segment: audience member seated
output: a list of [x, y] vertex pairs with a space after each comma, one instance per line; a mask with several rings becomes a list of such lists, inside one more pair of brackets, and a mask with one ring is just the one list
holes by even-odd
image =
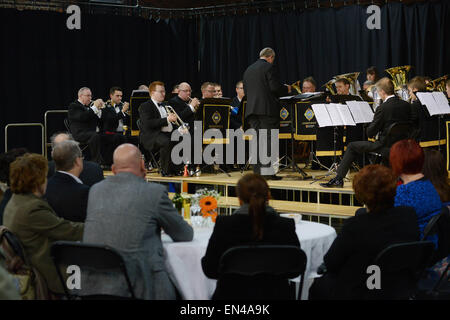
[[[88, 209], [83, 242], [94, 244], [107, 245], [118, 250], [123, 254], [132, 285], [137, 298], [144, 299], [163, 299], [167, 300], [176, 298], [176, 290], [170, 279], [165, 267], [161, 237], [161, 229], [175, 241], [191, 241], [193, 237], [193, 230], [176, 211], [163, 185], [145, 182], [146, 169], [138, 147], [131, 144], [123, 144], [114, 151], [114, 162], [112, 168], [114, 175], [95, 185], [91, 189], [89, 196]], [[122, 296], [128, 296], [128, 289], [125, 281], [120, 281], [116, 275], [101, 275], [91, 273], [82, 278], [82, 294], [106, 294]]]
[[89, 191], [89, 186], [83, 184], [79, 177], [83, 169], [82, 154], [77, 142], [72, 140], [68, 140], [56, 144], [52, 152], [52, 157], [56, 165], [56, 172], [48, 181], [45, 197], [50, 205], [59, 217], [76, 222], [84, 222], [86, 217], [87, 206]]
[[[396, 178], [390, 169], [381, 165], [368, 165], [356, 174], [353, 180], [353, 188], [357, 199], [366, 206], [366, 212], [346, 220], [341, 231], [324, 257], [325, 274], [320, 278], [316, 278], [310, 289], [309, 300], [326, 299], [365, 299], [369, 297], [369, 291], [366, 284], [368, 275], [366, 271], [368, 266], [373, 264], [375, 258], [383, 249], [392, 244], [419, 240], [419, 232], [415, 213], [412, 208], [404, 207], [394, 207], [394, 199], [396, 192]], [[382, 292], [383, 297], [391, 298], [392, 292]]]
[[47, 160], [43, 156], [35, 154], [25, 154], [14, 161], [10, 166], [10, 176], [11, 190], [13, 194], [5, 209], [4, 216], [4, 225], [19, 238], [24, 248], [25, 252], [31, 264], [37, 269], [44, 278], [51, 293], [56, 294], [64, 294], [63, 289], [53, 262], [50, 256], [50, 248], [53, 242], [60, 240], [75, 241], [81, 240], [83, 232], [83, 223], [71, 222], [57, 216], [48, 203], [42, 198], [46, 190]]
[[10, 150], [6, 153], [0, 155], [0, 182], [6, 182], [7, 188], [4, 192], [0, 202], [0, 225], [4, 224], [3, 223], [3, 217], [5, 208], [12, 196], [12, 193], [10, 187], [10, 181], [9, 177], [10, 173], [10, 164], [18, 157], [24, 155], [28, 151], [24, 148], [18, 148]]
[[[424, 228], [432, 217], [440, 213], [442, 208], [442, 204], [439, 195], [431, 182], [426, 178], [422, 172], [424, 161], [424, 154], [422, 149], [416, 141], [410, 139], [396, 142], [391, 148], [390, 153], [390, 163], [394, 174], [401, 179], [402, 184], [398, 186], [395, 198], [395, 206], [408, 206], [414, 208], [416, 214], [421, 238], [423, 235]], [[438, 240], [437, 235], [433, 235], [425, 239], [432, 241], [437, 248]]]
[[[83, 169], [79, 175], [79, 179], [87, 186], [91, 186], [98, 182], [103, 180], [104, 176], [103, 171], [100, 165], [94, 162], [85, 160], [83, 158]], [[73, 140], [73, 137], [68, 133], [56, 133], [51, 138], [51, 142], [52, 150], [54, 149], [56, 144], [68, 140]], [[52, 159], [48, 164], [49, 168], [47, 178], [50, 179], [54, 175], [55, 171], [55, 163]]]
[[4, 267], [0, 266], [0, 300], [21, 300], [21, 298], [19, 294], [19, 291], [15, 282], [16, 281], [7, 271]]
[[437, 150], [429, 149], [424, 149], [424, 163], [422, 172], [423, 172], [425, 178], [429, 180], [433, 185], [438, 193], [442, 202], [444, 206], [450, 206], [450, 188], [448, 176], [448, 172], [446, 168], [445, 160], [441, 153]]
[[68, 118], [70, 125], [70, 130], [75, 140], [82, 143], [86, 143], [89, 145], [90, 159], [88, 159], [102, 165], [101, 150], [101, 137], [97, 132], [98, 128], [100, 124], [100, 120], [104, 106], [103, 100], [99, 99], [95, 100], [91, 106], [92, 93], [90, 89], [86, 87], [81, 87], [78, 92], [78, 100], [71, 103], [68, 108]]
[[295, 224], [293, 219], [279, 217], [278, 213], [271, 207], [267, 205], [270, 195], [268, 185], [264, 178], [257, 174], [247, 174], [237, 182], [237, 194], [239, 198], [240, 206], [231, 216], [218, 216], [205, 255], [201, 260], [203, 270], [206, 276], [218, 280], [213, 299], [219, 300], [226, 299], [256, 299], [260, 297], [276, 299], [289, 299], [278, 293], [283, 292], [288, 284], [287, 280], [271, 279], [251, 279], [244, 277], [219, 277], [219, 265], [220, 259], [224, 252], [233, 247], [241, 245], [255, 244], [291, 245], [301, 247], [295, 231]]
[[177, 167], [171, 162], [171, 151], [175, 143], [171, 139], [171, 134], [174, 128], [174, 123], [177, 119], [175, 114], [168, 114], [163, 104], [165, 93], [164, 83], [157, 81], [150, 83], [149, 91], [151, 99], [139, 106], [139, 115], [141, 123], [141, 128], [140, 132], [141, 142], [143, 146], [147, 151], [152, 152], [159, 149], [160, 155], [160, 161], [162, 170], [161, 174], [164, 176], [178, 175]]

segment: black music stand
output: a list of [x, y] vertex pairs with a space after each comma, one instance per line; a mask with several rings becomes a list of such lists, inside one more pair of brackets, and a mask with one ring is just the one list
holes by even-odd
[[[227, 137], [230, 126], [231, 103], [231, 99], [227, 98], [208, 98], [202, 100], [201, 105], [198, 111], [196, 119], [202, 119], [202, 140], [205, 130], [212, 129], [218, 129], [226, 134], [222, 136]], [[195, 170], [190, 176], [194, 176], [197, 172], [202, 171], [207, 168], [212, 166], [214, 169], [214, 163], [212, 164], [204, 164], [199, 170]], [[219, 166], [219, 171], [224, 172], [229, 178], [231, 175]], [[217, 109], [211, 115], [208, 108], [215, 108]], [[227, 108], [226, 112], [216, 108]], [[213, 117], [217, 117], [217, 113], [220, 117], [219, 121]], [[210, 121], [212, 121], [216, 124], [212, 125]], [[222, 141], [220, 144], [227, 144]]]

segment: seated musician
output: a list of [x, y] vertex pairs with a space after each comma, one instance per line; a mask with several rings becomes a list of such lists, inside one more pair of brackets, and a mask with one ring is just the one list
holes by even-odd
[[317, 85], [316, 82], [312, 76], [305, 78], [302, 83], [302, 93], [306, 93], [311, 92], [309, 93], [316, 92]]
[[201, 87], [202, 99], [210, 98], [214, 98], [215, 96], [215, 84], [211, 82], [204, 82]]
[[231, 110], [230, 125], [230, 129], [235, 129], [235, 130], [241, 127], [242, 125], [242, 116], [240, 110], [241, 103], [244, 96], [245, 95], [243, 87], [243, 81], [241, 80], [236, 83], [236, 95], [232, 100], [231, 105], [232, 109]]
[[394, 86], [391, 80], [387, 78], [381, 78], [376, 84], [377, 91], [383, 102], [376, 110], [373, 120], [369, 125], [367, 129], [367, 137], [374, 137], [378, 134], [379, 138], [375, 142], [367, 141], [361, 141], [351, 142], [344, 154], [343, 161], [339, 164], [336, 177], [325, 183], [319, 184], [324, 187], [343, 187], [343, 180], [347, 174], [351, 165], [358, 155], [367, 152], [381, 151], [385, 147], [387, 130], [392, 123], [403, 121], [411, 121], [412, 113], [410, 104], [400, 99], [395, 95]]
[[379, 80], [378, 77], [378, 72], [375, 66], [370, 66], [366, 71], [366, 77], [367, 81], [369, 81], [373, 83], [375, 83]]
[[130, 117], [127, 113], [129, 109], [129, 102], [122, 102], [123, 92], [120, 87], [112, 87], [109, 92], [110, 96], [110, 100], [108, 100], [106, 104], [106, 108], [113, 108], [116, 114], [117, 114], [118, 122], [117, 128], [114, 130], [118, 133], [123, 134], [124, 129], [123, 126], [129, 126]]
[[223, 94], [222, 89], [220, 84], [216, 83], [214, 83], [215, 94], [214, 95], [215, 98], [222, 98], [223, 96]]
[[71, 132], [75, 140], [81, 143], [88, 143], [90, 154], [90, 160], [102, 165], [102, 160], [100, 151], [101, 141], [101, 137], [97, 132], [104, 105], [103, 101], [101, 99], [97, 99], [92, 104], [92, 94], [90, 89], [86, 87], [81, 87], [78, 92], [78, 100], [71, 103], [68, 108], [68, 119]]
[[156, 80], [149, 85], [150, 100], [140, 105], [139, 110], [139, 115], [141, 123], [140, 138], [142, 144], [145, 149], [150, 152], [157, 150], [160, 152], [160, 160], [162, 169], [161, 176], [169, 176], [179, 174], [177, 166], [174, 165], [171, 160], [171, 151], [175, 143], [171, 139], [171, 134], [174, 128], [173, 122], [176, 122], [177, 119], [175, 114], [168, 114], [162, 102], [165, 100], [165, 90], [164, 83]]

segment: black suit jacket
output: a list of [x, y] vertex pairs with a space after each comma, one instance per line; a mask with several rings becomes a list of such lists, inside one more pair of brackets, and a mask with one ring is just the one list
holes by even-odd
[[[252, 225], [250, 217], [248, 214], [248, 206], [245, 205], [240, 208], [231, 216], [218, 216], [205, 255], [202, 259], [202, 267], [206, 276], [210, 278], [219, 278], [219, 262], [223, 253], [230, 248], [241, 245], [255, 243], [252, 236]], [[257, 299], [258, 295], [266, 297], [274, 293], [279, 286], [287, 285], [286, 283], [270, 282], [269, 286], [275, 290], [267, 292], [267, 287], [268, 283], [260, 280], [244, 278], [235, 277], [231, 278], [221, 278], [218, 280], [216, 290], [212, 299]], [[300, 247], [300, 243], [296, 234], [294, 220], [280, 217], [273, 208], [268, 207], [265, 218], [263, 239], [257, 244], [288, 245], [292, 245]], [[279, 297], [273, 296], [274, 299], [281, 299], [284, 297]]]
[[[122, 102], [117, 105], [115, 105], [119, 108], [119, 112], [116, 112], [116, 110], [114, 106], [113, 107], [111, 103], [107, 103], [106, 108], [110, 107], [113, 111], [114, 109], [117, 119], [117, 124], [115, 128], [114, 127], [114, 131], [116, 131], [118, 125], [118, 121], [121, 120], [123, 121], [123, 125], [125, 125], [129, 126], [130, 120], [130, 116], [127, 114], [122, 112], [123, 107], [124, 103]], [[109, 129], [108, 131], [110, 131]], [[102, 115], [103, 117], [103, 114]]]
[[[328, 275], [332, 275], [336, 278], [336, 282], [328, 289], [332, 299], [364, 299], [369, 293], [366, 284], [369, 274], [366, 273], [367, 267], [373, 263], [375, 258], [383, 249], [392, 244], [419, 240], [419, 232], [417, 220], [414, 209], [407, 207], [395, 207], [384, 212], [376, 213], [369, 213], [361, 212], [356, 216], [346, 220], [341, 231], [324, 257], [324, 262], [326, 266]], [[382, 288], [384, 283], [389, 283], [391, 279], [381, 274]], [[315, 279], [319, 282], [326, 281], [327, 277]], [[386, 296], [391, 294], [385, 291]]]
[[412, 106], [407, 102], [402, 100], [395, 96], [395, 97], [390, 98], [385, 102], [380, 105], [376, 110], [373, 120], [370, 124], [367, 129], [367, 137], [373, 137], [380, 132], [378, 140], [384, 145], [388, 129], [390, 125], [396, 122], [409, 121], [413, 121]]
[[188, 104], [184, 101], [177, 95], [169, 100], [168, 104], [173, 107], [175, 111], [179, 116], [182, 120], [183, 122], [188, 123], [191, 130], [193, 130], [194, 126], [195, 114], [191, 109]]
[[[79, 178], [84, 184], [90, 187], [96, 183], [102, 181], [104, 177], [103, 171], [100, 165], [96, 163], [91, 161], [83, 160], [83, 170], [80, 175]], [[53, 160], [48, 162], [48, 173], [47, 178], [50, 179], [55, 173], [55, 164]]]
[[154, 145], [158, 134], [161, 132], [161, 128], [168, 125], [167, 118], [168, 117], [162, 118], [157, 106], [153, 103], [152, 99], [146, 102], [141, 104], [139, 108], [139, 116], [141, 124], [140, 133], [140, 139], [145, 149], [150, 151], [154, 149]]
[[92, 109], [82, 104], [78, 101], [74, 101], [69, 105], [68, 110], [68, 119], [70, 123], [70, 129], [73, 136], [75, 140], [82, 142], [87, 142], [92, 135], [96, 133], [96, 127], [100, 124], [100, 120], [97, 116]]
[[84, 222], [86, 218], [87, 206], [89, 191], [90, 187], [79, 183], [70, 176], [60, 172], [55, 172], [52, 178], [49, 179], [45, 196], [48, 202], [58, 216], [70, 221], [79, 222]]
[[233, 108], [237, 108], [238, 111], [236, 115], [232, 112], [231, 111], [230, 124], [230, 128], [233, 129], [238, 129], [242, 124], [242, 117], [241, 102], [244, 100], [239, 101], [239, 100], [236, 95], [232, 100], [231, 105]]
[[243, 84], [245, 93], [247, 97], [247, 103], [245, 113], [245, 118], [251, 115], [265, 115], [279, 118], [280, 106], [278, 98], [280, 96], [288, 94], [288, 88], [280, 83], [275, 67], [270, 63], [263, 59], [259, 59], [247, 68], [243, 76]]

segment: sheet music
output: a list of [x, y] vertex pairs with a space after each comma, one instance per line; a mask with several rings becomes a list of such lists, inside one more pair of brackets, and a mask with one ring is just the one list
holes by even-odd
[[[430, 116], [450, 113], [449, 110], [448, 102], [446, 100], [445, 103], [445, 104], [438, 92], [434, 92], [433, 93], [430, 92], [417, 92], [416, 94], [421, 103], [426, 106], [430, 115]], [[435, 100], [438, 99], [439, 103]], [[438, 94], [434, 95], [432, 94], [436, 93]], [[443, 97], [443, 93], [441, 91], [442, 95]], [[444, 99], [447, 100], [446, 99], [444, 95]]]
[[437, 104], [441, 112], [441, 114], [446, 114], [450, 113], [450, 107], [447, 99], [443, 92], [432, 92], [433, 97]]
[[356, 124], [363, 123], [369, 123], [373, 121], [374, 114], [371, 107], [370, 106], [366, 101], [347, 101], [346, 103], [348, 106], [355, 122]]
[[333, 126], [333, 123], [328, 112], [325, 104], [314, 104], [311, 106], [314, 112], [314, 114], [318, 123], [319, 127], [324, 127]]
[[294, 97], [296, 96], [294, 95], [290, 95], [292, 96], [285, 96], [278, 98], [281, 100], [288, 100], [293, 98]]
[[356, 126], [356, 124], [353, 118], [347, 105], [343, 104], [334, 104], [334, 105], [337, 109], [345, 126]]
[[337, 107], [335, 106], [338, 104], [327, 104], [326, 107], [332, 121], [333, 126], [343, 126], [345, 125], [343, 120]]
[[132, 96], [137, 93], [148, 93], [148, 90], [132, 90], [132, 95], [131, 93]]

